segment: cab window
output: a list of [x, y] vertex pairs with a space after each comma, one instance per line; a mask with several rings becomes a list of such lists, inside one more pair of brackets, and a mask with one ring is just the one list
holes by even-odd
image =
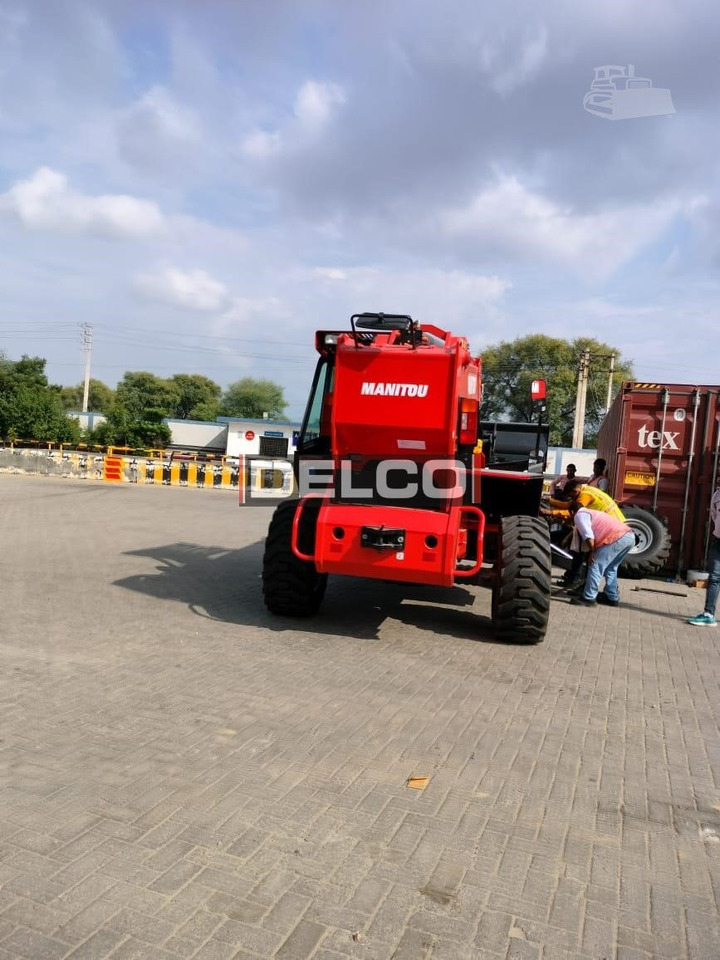
[[309, 401], [298, 445], [300, 449], [313, 445], [321, 438], [321, 421], [324, 401], [328, 393], [332, 388], [334, 365], [328, 362], [327, 358], [321, 358], [317, 368]]

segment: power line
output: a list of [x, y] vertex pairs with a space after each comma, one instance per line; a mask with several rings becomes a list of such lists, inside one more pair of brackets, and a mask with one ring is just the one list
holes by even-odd
[[[255, 337], [227, 336], [220, 334], [206, 334], [184, 333], [164, 328], [153, 328], [122, 325], [120, 329], [104, 321], [94, 325], [102, 331], [100, 345], [112, 345], [186, 353], [203, 354], [228, 360], [237, 359], [259, 360], [289, 364], [310, 364], [316, 360], [311, 336], [304, 342]], [[0, 321], [0, 341], [36, 343], [72, 343], [76, 336], [76, 324], [65, 321], [54, 322], [45, 320], [28, 321], [19, 327], [17, 320]], [[224, 344], [262, 344], [281, 348], [284, 352], [289, 348], [302, 348], [307, 352], [307, 356], [270, 355], [238, 352], [221, 349], [219, 345]], [[698, 365], [679, 365], [658, 360], [642, 363], [642, 369], [659, 371], [653, 376], [662, 378], [664, 372], [674, 379], [691, 373], [693, 381], [698, 379]], [[509, 361], [485, 372], [485, 379], [491, 382], [493, 378], [518, 372], [518, 363]], [[555, 372], [538, 365], [536, 370], [551, 378]], [[127, 367], [127, 364], [102, 364], [105, 369]], [[76, 366], [72, 363], [49, 361], [57, 366]], [[713, 380], [715, 376], [709, 372], [704, 379]], [[206, 346], [208, 341], [218, 344], [218, 347]], [[143, 334], [142, 338], [131, 336], [135, 332]], [[635, 377], [646, 376], [636, 373]]]
[[[264, 343], [279, 346], [288, 346], [307, 347], [310, 340], [303, 342], [295, 342], [284, 340], [272, 340], [255, 337], [232, 337], [216, 334], [205, 334], [183, 333], [161, 328], [135, 327], [123, 324], [120, 329], [113, 329], [113, 333], [122, 333], [129, 331], [165, 336], [169, 336], [175, 339], [179, 337], [188, 338], [200, 338], [204, 340], [216, 340], [226, 342]], [[107, 327], [107, 324], [98, 324], [98, 326]]]
[[64, 343], [76, 341], [76, 336], [60, 337], [53, 337], [42, 335], [33, 336], [29, 337], [25, 335], [14, 335], [4, 334], [0, 332], [0, 339], [4, 341], [18, 341], [31, 343], [40, 342], [62, 342]]
[[75, 328], [75, 323], [70, 321], [65, 321], [37, 320], [19, 321], [18, 318], [4, 320], [0, 319], [0, 328], [7, 325], [16, 325], [22, 321], [23, 329], [29, 329], [40, 326], [40, 327], [53, 329], [64, 328]]
[[[127, 331], [144, 334], [142, 341], [131, 337], [132, 344], [145, 345], [148, 335], [156, 340], [160, 338], [170, 338], [174, 341], [183, 340], [196, 340], [235, 343], [259, 343], [282, 347], [305, 347], [312, 346], [312, 339], [302, 342], [254, 337], [237, 337], [206, 333], [200, 334], [160, 328], [129, 326], [125, 324], [115, 326], [105, 322], [95, 323], [95, 328], [106, 332], [106, 336], [122, 337]], [[68, 331], [68, 339], [73, 339], [76, 325], [72, 323], [62, 322], [55, 324], [48, 321], [32, 321], [17, 330], [17, 321], [0, 321], [0, 336], [8, 336], [17, 334], [29, 338], [34, 335], [42, 336], [64, 330]], [[3, 328], [4, 323], [12, 324], [11, 328]], [[163, 347], [167, 345], [167, 339], [162, 342]]]
[[141, 341], [112, 335], [103, 339], [104, 343], [174, 352], [210, 355], [230, 359], [234, 358], [245, 359], [259, 359], [292, 364], [304, 364], [310, 362], [315, 357], [289, 357], [276, 354], [269, 355], [249, 354], [209, 347], [185, 345], [178, 345], [149, 341]]

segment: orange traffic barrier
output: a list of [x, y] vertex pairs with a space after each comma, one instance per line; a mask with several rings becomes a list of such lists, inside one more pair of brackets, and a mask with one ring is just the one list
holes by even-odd
[[104, 480], [112, 482], [123, 482], [123, 457], [106, 456], [104, 460], [104, 467], [103, 476]]

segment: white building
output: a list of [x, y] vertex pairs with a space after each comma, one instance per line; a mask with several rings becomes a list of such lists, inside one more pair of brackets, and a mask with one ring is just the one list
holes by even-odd
[[226, 452], [227, 442], [227, 423], [211, 422], [169, 418], [162, 421], [170, 428], [172, 435], [169, 448], [190, 452], [201, 452], [221, 455]]
[[551, 447], [548, 451], [548, 457], [546, 471], [546, 475], [560, 475], [565, 473], [568, 464], [572, 463], [576, 466], [578, 478], [589, 478], [592, 474], [592, 468], [597, 455], [597, 450]]
[[297, 422], [278, 421], [267, 419], [247, 419], [219, 417], [218, 422], [227, 425], [226, 455], [233, 457], [243, 455], [277, 457], [290, 457], [294, 454], [301, 425]]
[[107, 417], [103, 413], [87, 411], [85, 412], [75, 411], [68, 411], [66, 415], [77, 420], [82, 430], [93, 430], [102, 423], [106, 422]]
[[171, 429], [172, 437], [167, 448], [178, 451], [197, 452], [234, 457], [241, 456], [290, 457], [294, 454], [300, 429], [300, 423], [265, 419], [218, 417], [215, 422], [168, 418], [163, 421]]

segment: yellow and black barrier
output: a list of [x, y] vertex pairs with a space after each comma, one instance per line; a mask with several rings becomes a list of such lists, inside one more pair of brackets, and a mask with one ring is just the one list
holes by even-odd
[[156, 485], [232, 489], [238, 489], [240, 469], [236, 463], [225, 458], [212, 461], [141, 458], [128, 457], [124, 459], [124, 479], [129, 482], [146, 485]]
[[0, 447], [0, 471], [81, 479], [102, 480], [109, 483], [131, 483], [147, 485], [181, 486], [238, 490], [242, 470], [236, 459], [218, 457], [211, 460], [189, 457], [135, 456], [122, 453], [116, 448], [105, 453], [95, 450], [64, 450], [60, 447]]

